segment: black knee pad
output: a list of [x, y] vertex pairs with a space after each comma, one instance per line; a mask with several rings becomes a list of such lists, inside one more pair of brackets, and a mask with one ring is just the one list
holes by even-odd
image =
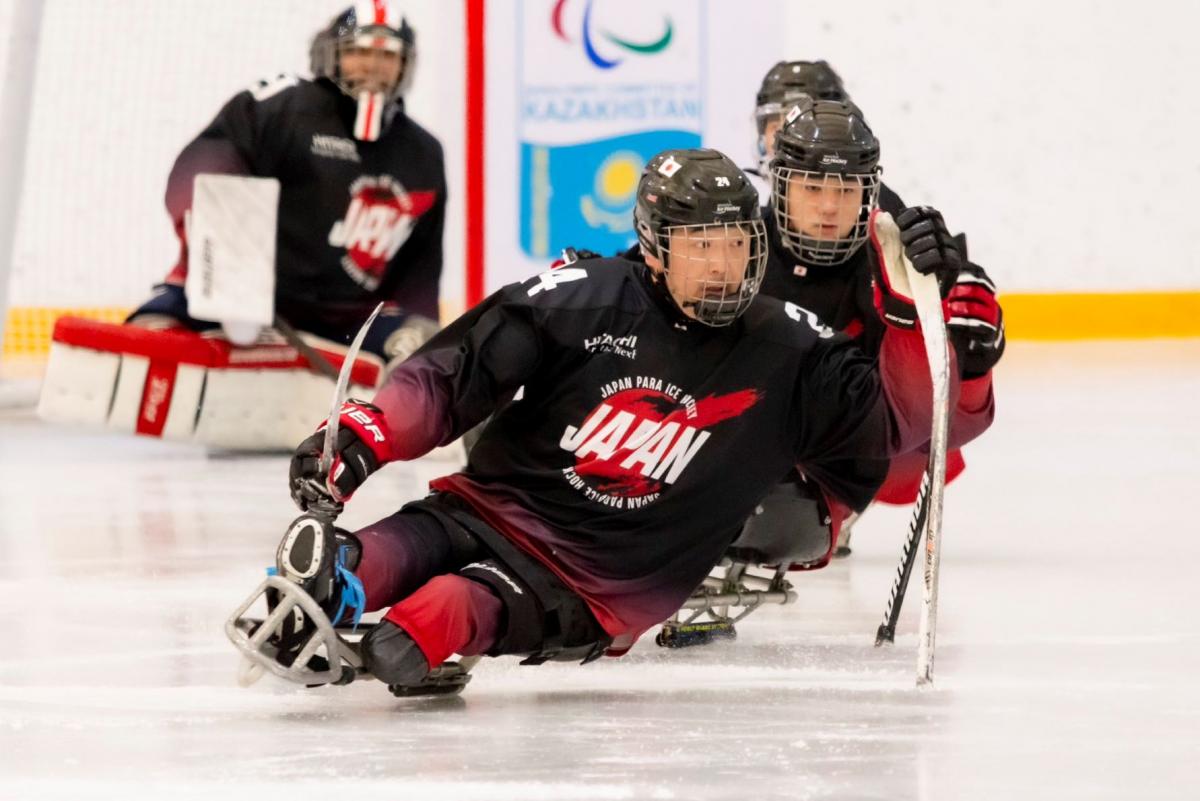
[[[555, 576], [536, 563], [521, 564], [520, 573], [496, 558], [468, 564], [458, 572], [462, 576], [485, 585], [500, 598], [504, 609], [500, 633], [488, 656], [510, 654], [528, 655], [527, 662], [534, 664], [551, 659], [578, 661], [599, 655], [611, 640], [599, 625], [584, 600], [560, 583]], [[515, 561], [520, 558], [510, 554]]]
[[457, 572], [460, 576], [485, 585], [500, 599], [503, 607], [503, 615], [496, 642], [487, 654], [491, 656], [516, 653], [527, 653], [537, 650], [542, 643], [543, 614], [541, 606], [532, 589], [517, 575], [496, 559], [492, 558], [470, 563]]
[[365, 667], [373, 676], [387, 684], [412, 685], [421, 681], [429, 672], [429, 665], [423, 653], [412, 638], [402, 628], [384, 619], [365, 635], [360, 643], [360, 650]]

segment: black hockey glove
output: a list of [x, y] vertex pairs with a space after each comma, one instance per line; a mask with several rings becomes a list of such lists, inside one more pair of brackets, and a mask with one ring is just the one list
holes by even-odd
[[580, 261], [602, 258], [600, 254], [586, 249], [576, 249], [571, 247], [567, 247], [562, 250], [560, 257], [551, 264], [551, 269], [556, 269], [576, 263]]
[[989, 372], [1001, 358], [1006, 344], [1002, 310], [996, 298], [996, 287], [981, 267], [967, 261], [946, 298], [950, 314], [947, 324], [948, 334], [956, 350], [961, 374], [964, 379], [978, 378]]
[[368, 476], [393, 459], [388, 427], [380, 409], [372, 404], [348, 399], [342, 407], [329, 477], [320, 472], [320, 459], [324, 445], [325, 425], [301, 443], [294, 452], [289, 469], [289, 482], [292, 498], [302, 510], [307, 510], [311, 504], [332, 500], [341, 503], [346, 501]]
[[937, 276], [943, 299], [945, 298], [956, 280], [963, 266], [963, 258], [956, 240], [948, 231], [941, 213], [931, 207], [922, 206], [904, 209], [896, 219], [905, 253], [917, 272], [926, 275], [933, 274]]

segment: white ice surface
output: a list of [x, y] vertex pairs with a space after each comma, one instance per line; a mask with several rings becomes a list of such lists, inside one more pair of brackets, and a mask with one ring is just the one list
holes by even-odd
[[[512, 659], [484, 661], [462, 697], [399, 701], [375, 683], [305, 691], [268, 678], [249, 690], [234, 685], [237, 658], [221, 632], [225, 618], [259, 580], [293, 511], [286, 495], [284, 457], [211, 457], [190, 447], [51, 429], [18, 412], [0, 413], [0, 799], [220, 799], [250, 798], [533, 799], [1139, 799], [1200, 799], [1200, 530], [1194, 505], [1200, 480], [1200, 342], [1013, 346], [1000, 372], [997, 425], [968, 451], [969, 471], [948, 492], [935, 688], [915, 689], [916, 582], [894, 648], [872, 648], [908, 510], [872, 511], [856, 534], [852, 558], [796, 578], [798, 605], [760, 611], [742, 624], [737, 642], [669, 653], [644, 640], [628, 657], [587, 665], [518, 666]], [[388, 513], [448, 465], [422, 463], [390, 467], [367, 486], [342, 520], [356, 526]]]

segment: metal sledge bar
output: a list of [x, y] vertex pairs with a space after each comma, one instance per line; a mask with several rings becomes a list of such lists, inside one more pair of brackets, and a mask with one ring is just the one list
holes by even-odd
[[702, 587], [720, 592], [730, 587], [742, 587], [748, 590], [767, 591], [772, 591], [779, 588], [775, 578], [746, 573], [735, 580], [728, 578], [723, 578], [715, 576], [708, 576], [702, 583]]
[[[361, 661], [353, 648], [340, 637], [319, 605], [295, 583], [278, 576], [268, 576], [250, 596], [235, 611], [226, 622], [225, 631], [232, 644], [249, 660], [283, 679], [306, 685], [334, 683], [343, 680], [344, 664], [357, 672], [361, 670]], [[279, 663], [277, 650], [268, 641], [272, 635], [278, 632], [280, 624], [292, 613], [296, 606], [300, 607], [316, 628], [297, 657], [289, 667]], [[246, 617], [248, 611], [270, 588], [279, 592], [279, 603], [263, 621]], [[321, 671], [311, 669], [306, 664], [324, 644], [329, 668]]]
[[729, 606], [758, 606], [764, 604], [772, 604], [783, 605], [793, 603], [798, 599], [795, 590], [785, 590], [757, 591], [732, 591], [692, 596], [683, 603], [682, 609], [697, 610], [706, 610], [714, 607]]
[[[363, 668], [361, 657], [353, 642], [345, 638], [364, 636], [378, 624], [361, 624], [356, 627], [332, 625], [315, 601], [298, 585], [279, 576], [270, 576], [256, 590], [234, 613], [226, 623], [226, 634], [246, 659], [243, 675], [247, 686], [265, 669], [286, 680], [306, 685], [345, 683], [351, 671], [355, 680], [375, 678]], [[481, 656], [466, 656], [433, 669], [427, 677], [417, 684], [405, 688], [389, 687], [396, 695], [405, 697], [459, 692], [469, 680], [468, 672], [480, 661]], [[289, 667], [278, 663], [279, 651], [267, 642], [298, 605], [309, 616], [316, 628]], [[281, 592], [277, 605], [265, 619], [247, 617], [246, 613], [268, 589], [275, 589]], [[327, 671], [315, 671], [306, 666], [324, 645], [330, 666]]]

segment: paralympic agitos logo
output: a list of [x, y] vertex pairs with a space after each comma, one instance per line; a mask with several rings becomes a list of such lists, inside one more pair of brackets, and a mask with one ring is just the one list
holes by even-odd
[[562, 471], [569, 484], [590, 500], [619, 509], [637, 509], [656, 500], [665, 486], [676, 482], [712, 436], [715, 425], [743, 414], [760, 400], [760, 393], [751, 389], [697, 399], [662, 379], [646, 376], [620, 378], [601, 388], [602, 401], [579, 426], [566, 426], [559, 446], [575, 455], [575, 465]]
[[[611, 45], [624, 51], [641, 55], [653, 55], [666, 49], [672, 40], [673, 26], [669, 17], [664, 19], [664, 32], [656, 40], [648, 42], [636, 42], [622, 38], [608, 31], [601, 31], [599, 35]], [[615, 57], [605, 57], [596, 47], [597, 38], [592, 23], [592, 11], [594, 0], [586, 0], [582, 22], [581, 40], [586, 54], [591, 63], [601, 69], [612, 69], [624, 61]], [[552, 13], [551, 20], [554, 31], [562, 40], [569, 43], [572, 41], [563, 27], [563, 12], [568, 0], [557, 0]]]

